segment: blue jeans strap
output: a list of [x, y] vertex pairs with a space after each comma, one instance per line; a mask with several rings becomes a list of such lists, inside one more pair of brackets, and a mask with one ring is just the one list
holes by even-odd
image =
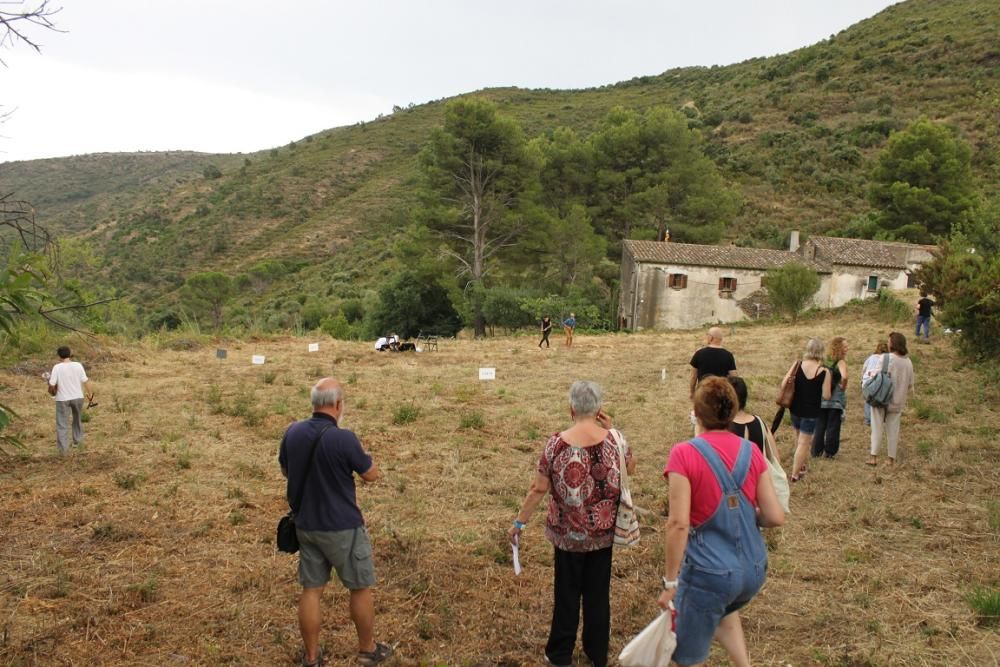
[[732, 476], [721, 459], [718, 454], [706, 440], [700, 437], [696, 437], [689, 441], [702, 456], [709, 465], [719, 484], [724, 496], [733, 494], [738, 492], [739, 488], [735, 483]]

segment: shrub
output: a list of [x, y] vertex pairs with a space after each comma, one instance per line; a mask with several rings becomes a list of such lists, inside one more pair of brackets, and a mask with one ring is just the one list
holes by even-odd
[[482, 413], [478, 411], [470, 411], [462, 414], [460, 418], [459, 427], [463, 429], [482, 429], [485, 425], [485, 420]]
[[781, 267], [769, 270], [766, 275], [766, 286], [770, 303], [776, 311], [789, 315], [794, 321], [809, 302], [820, 287], [820, 279], [816, 273], [804, 265], [794, 262]]
[[403, 404], [398, 406], [397, 406], [393, 414], [392, 423], [396, 425], [408, 424], [413, 422], [418, 418], [420, 411], [417, 406], [410, 404]]
[[977, 615], [978, 624], [985, 626], [991, 626], [1000, 624], [1000, 589], [992, 587], [977, 587], [973, 592], [968, 595], [967, 600]]

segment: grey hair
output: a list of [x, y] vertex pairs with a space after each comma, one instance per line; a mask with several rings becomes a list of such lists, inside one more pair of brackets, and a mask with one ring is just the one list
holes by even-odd
[[811, 359], [821, 361], [823, 360], [825, 349], [823, 342], [817, 338], [809, 338], [806, 344], [803, 356], [804, 359]]
[[334, 406], [342, 400], [343, 394], [342, 388], [335, 383], [332, 387], [325, 389], [319, 389], [318, 385], [311, 388], [310, 396], [313, 409], [317, 410], [323, 407], [330, 406]]
[[573, 383], [570, 388], [569, 393], [569, 397], [570, 407], [577, 416], [593, 416], [597, 414], [602, 405], [602, 391], [600, 386], [596, 382], [579, 380]]

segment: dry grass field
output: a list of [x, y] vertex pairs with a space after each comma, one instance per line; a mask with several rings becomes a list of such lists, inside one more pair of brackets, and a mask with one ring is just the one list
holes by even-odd
[[[347, 385], [345, 426], [357, 431], [385, 473], [380, 483], [358, 489], [377, 555], [377, 636], [398, 645], [394, 665], [540, 665], [550, 613], [552, 551], [542, 533], [543, 515], [536, 512], [523, 538], [523, 576], [513, 577], [505, 534], [526, 489], [546, 435], [569, 425], [566, 390], [573, 379], [594, 379], [606, 388], [606, 406], [636, 452], [635, 501], [648, 510], [640, 546], [614, 554], [612, 651], [616, 652], [655, 615], [667, 494], [661, 471], [671, 444], [688, 436], [687, 361], [704, 339], [701, 331], [579, 337], [571, 351], [556, 336], [552, 349], [539, 352], [532, 337], [443, 342], [436, 353], [376, 354], [369, 345], [322, 340], [320, 353], [307, 353], [307, 338], [230, 343], [228, 360], [216, 360], [214, 346], [182, 351], [108, 345], [84, 355], [100, 404], [91, 411], [85, 447], [63, 460], [55, 455], [53, 409], [39, 376], [49, 361], [26, 362], [2, 374], [0, 399], [18, 409], [28, 450], [0, 460], [0, 665], [288, 665], [298, 653], [296, 558], [274, 551], [273, 528], [286, 508], [275, 452], [288, 422], [309, 415], [308, 388], [319, 377], [333, 373]], [[808, 335], [845, 335], [851, 344], [849, 402], [841, 456], [811, 463], [808, 478], [794, 487], [787, 527], [767, 533], [772, 565], [766, 587], [743, 615], [754, 665], [995, 665], [1000, 659], [999, 627], [977, 618], [966, 597], [979, 586], [1000, 585], [1000, 507], [1000, 415], [994, 391], [963, 366], [944, 337], [912, 348], [918, 389], [903, 420], [899, 466], [893, 470], [863, 466], [868, 445], [856, 375], [869, 350], [892, 328], [863, 307], [794, 324], [737, 327], [726, 340], [751, 388], [751, 409], [770, 418], [776, 385]], [[322, 639], [333, 664], [351, 664], [355, 643], [343, 589], [336, 584], [326, 591]], [[786, 460], [791, 455], [791, 430], [786, 425], [777, 436]], [[496, 367], [496, 381], [478, 381], [479, 366]], [[267, 355], [265, 366], [249, 365], [252, 353]], [[716, 647], [709, 664], [727, 664]]]

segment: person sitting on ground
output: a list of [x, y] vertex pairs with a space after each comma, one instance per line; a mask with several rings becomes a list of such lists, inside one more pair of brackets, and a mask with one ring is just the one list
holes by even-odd
[[619, 432], [611, 430], [611, 420], [602, 409], [602, 392], [597, 383], [577, 380], [569, 390], [569, 411], [574, 425], [551, 436], [545, 444], [533, 481], [509, 532], [510, 541], [516, 545], [533, 512], [547, 493], [551, 492], [544, 535], [554, 544], [554, 601], [551, 626], [544, 656], [549, 664], [568, 667], [572, 664], [582, 599], [583, 626], [582, 637], [584, 651], [594, 667], [607, 667], [610, 630], [610, 586], [613, 542], [620, 495], [621, 445], [625, 450], [626, 469], [630, 475], [635, 470], [635, 461], [625, 441], [618, 442]]
[[393, 654], [392, 646], [374, 640], [375, 611], [371, 587], [376, 583], [371, 543], [356, 497], [355, 473], [366, 483], [379, 480], [380, 472], [372, 458], [362, 447], [356, 435], [339, 425], [344, 409], [344, 388], [335, 378], [323, 378], [310, 391], [313, 414], [311, 419], [299, 421], [290, 426], [282, 439], [278, 458], [282, 473], [287, 479], [286, 495], [290, 505], [293, 498], [302, 497], [295, 516], [296, 533], [300, 544], [298, 575], [303, 589], [299, 603], [298, 616], [304, 647], [301, 663], [302, 667], [324, 666], [324, 657], [319, 645], [321, 621], [321, 598], [333, 567], [343, 584], [350, 592], [350, 615], [358, 637], [357, 663], [367, 666], [379, 664]]
[[383, 336], [379, 337], [375, 343], [374, 347], [376, 351], [387, 351], [389, 348], [389, 342], [387, 337]]
[[714, 636], [725, 649], [733, 665], [750, 665], [739, 610], [753, 599], [764, 583], [767, 570], [767, 549], [759, 527], [781, 527], [785, 519], [764, 455], [750, 442], [726, 431], [738, 409], [738, 399], [732, 386], [724, 378], [708, 377], [700, 384], [693, 397], [697, 424], [696, 439], [672, 446], [664, 474], [669, 484], [669, 512], [664, 533], [663, 591], [656, 602], [666, 611], [672, 601], [676, 609], [676, 647], [672, 659], [675, 664], [685, 666], [704, 665]]
[[[754, 443], [761, 451], [765, 453], [765, 441], [769, 436], [773, 442], [773, 438], [769, 428], [761, 417], [745, 412], [748, 398], [748, 390], [745, 382], [741, 377], [731, 376], [726, 378], [735, 391], [738, 402], [738, 410], [728, 427], [729, 431]], [[775, 456], [779, 455], [775, 449]]]

